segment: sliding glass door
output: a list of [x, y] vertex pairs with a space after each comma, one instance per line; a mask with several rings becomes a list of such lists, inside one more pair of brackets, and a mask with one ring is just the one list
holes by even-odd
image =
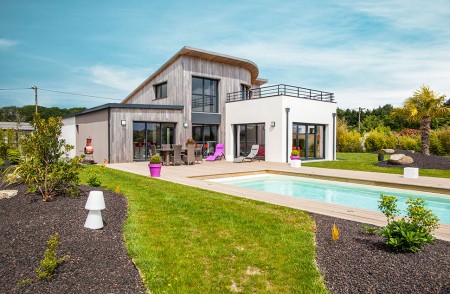
[[174, 144], [175, 123], [147, 122], [133, 122], [133, 158], [135, 161], [144, 160], [148, 160], [151, 154], [151, 145], [155, 145], [157, 148], [161, 148], [161, 144]]
[[234, 125], [234, 140], [235, 144], [234, 149], [234, 157], [246, 156], [250, 153], [252, 145], [259, 145], [258, 155], [263, 158], [265, 155], [265, 123], [260, 123], [258, 124], [246, 124]]

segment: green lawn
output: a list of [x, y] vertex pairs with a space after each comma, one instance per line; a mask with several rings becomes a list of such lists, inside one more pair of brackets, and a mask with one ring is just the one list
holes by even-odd
[[[337, 153], [337, 161], [317, 162], [306, 162], [301, 164], [305, 166], [328, 168], [334, 169], [353, 170], [364, 171], [377, 172], [399, 174], [403, 174], [403, 167], [395, 168], [386, 168], [375, 166], [374, 165], [377, 161], [377, 154], [365, 153]], [[450, 178], [450, 173], [448, 170], [426, 169], [420, 169], [419, 172], [420, 176], [439, 177], [446, 178]], [[385, 159], [388, 159], [388, 156], [385, 156]]]
[[[245, 293], [326, 293], [323, 280], [315, 265], [314, 221], [305, 212], [190, 187], [114, 170], [108, 169], [98, 175], [103, 187], [114, 191], [118, 187], [128, 199], [128, 216], [124, 229], [127, 250], [141, 272], [147, 289], [154, 293], [221, 293], [239, 290]], [[89, 167], [81, 173], [82, 182], [86, 183], [88, 171], [99, 167]]]

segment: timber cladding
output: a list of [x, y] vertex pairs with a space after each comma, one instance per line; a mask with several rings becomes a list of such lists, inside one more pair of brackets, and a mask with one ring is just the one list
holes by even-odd
[[[184, 122], [188, 122], [191, 127], [193, 122], [192, 119], [192, 77], [200, 77], [218, 80], [219, 113], [222, 114], [218, 134], [220, 142], [224, 142], [225, 136], [225, 105], [227, 93], [241, 91], [241, 84], [252, 86], [252, 74], [249, 69], [239, 66], [235, 64], [223, 63], [212, 60], [208, 60], [193, 56], [182, 55], [170, 64], [151, 79], [134, 94], [127, 98], [126, 104], [145, 104], [168, 105], [185, 105], [184, 110], [182, 112], [182, 117], [178, 117], [179, 112], [173, 116], [165, 117], [160, 122], [176, 122], [180, 125]], [[162, 82], [167, 82], [167, 98], [155, 99], [155, 95], [154, 86]], [[192, 131], [190, 127], [183, 135], [180, 142], [184, 142], [187, 138], [192, 136]], [[133, 118], [136, 122], [135, 116], [139, 115], [141, 110], [134, 112]], [[127, 159], [132, 161], [132, 152], [126, 155]], [[161, 114], [166, 113], [171, 113], [164, 109]], [[131, 142], [131, 138], [127, 138], [128, 141], [121, 142]], [[119, 111], [127, 112], [128, 110], [123, 109]], [[158, 121], [156, 118], [150, 121]], [[180, 131], [178, 126], [177, 135]], [[123, 150], [128, 152], [131, 150]]]
[[[131, 108], [111, 108], [110, 113], [110, 163], [133, 162], [133, 121], [140, 122], [162, 122], [175, 123], [175, 143], [184, 143], [184, 134], [185, 130], [182, 125], [184, 118], [184, 113], [182, 109], [153, 109]], [[122, 120], [125, 120], [125, 125], [120, 124]]]

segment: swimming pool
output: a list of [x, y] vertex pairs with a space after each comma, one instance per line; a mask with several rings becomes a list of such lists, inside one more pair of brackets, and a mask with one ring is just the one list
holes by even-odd
[[398, 199], [398, 207], [404, 212], [406, 208], [405, 201], [410, 196], [416, 198], [420, 197], [426, 201], [426, 207], [434, 212], [439, 218], [441, 223], [450, 224], [450, 195], [431, 193], [400, 189], [366, 185], [316, 179], [292, 176], [267, 174], [215, 179], [207, 180], [209, 181], [232, 185], [247, 188], [312, 200], [341, 205], [369, 210], [378, 211], [378, 202], [380, 194], [395, 195]]

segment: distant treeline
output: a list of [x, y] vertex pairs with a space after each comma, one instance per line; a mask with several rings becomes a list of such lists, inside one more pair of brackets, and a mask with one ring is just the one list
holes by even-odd
[[[389, 127], [392, 131], [400, 131], [404, 129], [419, 129], [420, 125], [419, 122], [410, 122], [401, 117], [393, 115], [394, 106], [388, 104], [371, 110], [365, 109], [361, 110], [360, 124], [361, 132], [367, 132], [379, 126]], [[337, 116], [340, 121], [345, 121], [348, 128], [358, 130], [358, 123], [359, 109], [348, 109], [344, 110], [338, 108], [337, 112]], [[432, 129], [437, 129], [446, 125], [450, 125], [450, 117], [443, 117], [445, 118], [433, 119], [431, 125]], [[450, 99], [448, 99], [445, 104], [446, 106], [450, 106]]]
[[[28, 105], [23, 107], [9, 106], [0, 108], [0, 121], [5, 122], [31, 122], [33, 118], [33, 114], [35, 113], [35, 105]], [[52, 107], [50, 108], [38, 106], [38, 111], [41, 117], [47, 119], [50, 117], [63, 117], [67, 115], [79, 112], [86, 109], [85, 107], [69, 108], [64, 108]]]

